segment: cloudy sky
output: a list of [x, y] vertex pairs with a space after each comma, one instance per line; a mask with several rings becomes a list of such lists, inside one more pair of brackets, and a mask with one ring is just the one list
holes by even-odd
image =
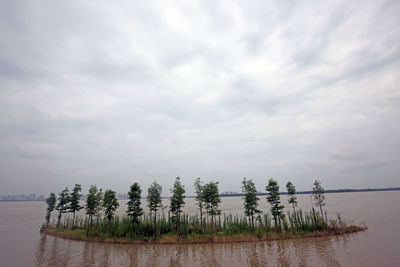
[[174, 176], [181, 176], [189, 195], [195, 178], [220, 181], [220, 191], [240, 191], [242, 177], [252, 178], [261, 192], [270, 176], [276, 178], [282, 186], [289, 179], [301, 190], [310, 190], [313, 180], [318, 178], [326, 189], [400, 186], [400, 1], [140, 1], [0, 1], [0, 193], [49, 193], [80, 182], [86, 190], [91, 184], [125, 193], [135, 180], [145, 189], [157, 178], [167, 195]]

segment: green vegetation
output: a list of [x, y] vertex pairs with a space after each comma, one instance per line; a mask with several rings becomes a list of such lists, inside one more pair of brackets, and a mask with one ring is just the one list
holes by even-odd
[[179, 230], [180, 222], [180, 214], [182, 213], [182, 209], [185, 203], [184, 199], [185, 197], [185, 191], [184, 187], [181, 183], [179, 177], [176, 177], [173, 187], [171, 190], [172, 196], [170, 199], [170, 211], [173, 215], [172, 219], [176, 224], [176, 228], [177, 232]]
[[296, 193], [296, 189], [294, 185], [289, 181], [288, 181], [286, 185], [287, 190], [288, 194], [288, 203], [293, 205], [292, 206], [294, 211], [295, 214], [296, 212], [297, 200]]
[[[77, 184], [76, 183], [72, 191], [69, 201], [69, 212], [72, 212], [73, 214], [73, 223], [75, 220], [75, 213], [83, 208], [80, 204], [79, 201], [81, 197], [81, 193], [80, 195], [81, 189], [81, 185]], [[73, 224], [74, 226], [74, 223]]]
[[156, 237], [157, 233], [157, 222], [156, 220], [157, 216], [157, 212], [162, 205], [161, 204], [162, 199], [161, 198], [162, 188], [155, 180], [152, 185], [149, 187], [148, 192], [147, 199], [148, 205], [147, 205], [153, 216], [154, 224], [154, 229], [155, 229], [154, 234]]
[[257, 197], [257, 193], [255, 185], [253, 181], [251, 180], [246, 180], [246, 178], [244, 178], [242, 182], [242, 191], [244, 195], [243, 197], [244, 201], [244, 212], [247, 217], [249, 217], [249, 219], [251, 223], [251, 226], [254, 230], [255, 223], [254, 225], [254, 217], [257, 213], [257, 215], [261, 212], [258, 208], [258, 204], [259, 198]]
[[203, 225], [203, 209], [204, 205], [203, 192], [203, 187], [200, 178], [196, 178], [194, 185], [195, 189], [195, 193], [196, 193], [195, 197], [196, 203], [195, 203], [198, 207], [200, 215], [200, 222], [201, 228]]
[[59, 212], [57, 226], [58, 228], [60, 225], [62, 214], [67, 212], [68, 210], [68, 203], [70, 198], [69, 197], [69, 192], [68, 188], [65, 188], [59, 195], [58, 202], [56, 208]]
[[138, 183], [134, 183], [130, 188], [130, 190], [128, 193], [129, 200], [127, 204], [128, 205], [127, 212], [126, 212], [132, 219], [132, 226], [133, 228], [134, 224], [139, 224], [139, 219], [143, 214], [143, 210], [141, 207], [141, 193], [142, 191]]
[[[85, 206], [87, 217], [71, 216], [65, 216], [61, 226], [60, 222], [60, 215], [56, 228], [49, 223], [43, 224], [42, 231], [51, 234], [83, 240], [95, 240], [107, 242], [156, 242], [161, 243], [196, 242], [225, 242], [265, 240], [339, 234], [364, 230], [365, 228], [359, 226], [349, 225], [341, 218], [327, 220], [323, 218], [323, 214], [315, 211], [305, 212], [301, 208], [297, 209], [296, 191], [294, 186], [290, 181], [286, 185], [290, 203], [293, 207], [293, 211], [289, 211], [285, 214], [280, 199], [279, 187], [277, 181], [269, 178], [266, 189], [269, 193], [267, 199], [270, 205], [271, 213], [262, 213], [258, 208], [258, 199], [254, 181], [243, 178], [242, 186], [244, 205], [244, 216], [221, 213], [219, 206], [221, 202], [218, 186], [218, 182], [212, 182], [202, 185], [198, 177], [195, 182], [196, 198], [196, 204], [199, 208], [201, 214], [184, 214], [183, 209], [185, 202], [185, 190], [179, 177], [176, 177], [171, 192], [169, 211], [173, 217], [157, 216], [157, 212], [162, 208], [161, 201], [162, 187], [156, 182], [152, 183], [148, 190], [147, 205], [151, 214], [144, 214], [141, 205], [141, 189], [138, 183], [134, 183], [130, 188], [128, 206], [125, 217], [115, 216], [115, 211], [119, 205], [114, 191], [110, 190], [103, 192], [95, 186], [90, 187]], [[63, 207], [71, 207], [72, 196], [70, 198], [67, 188], [59, 194], [57, 206], [61, 214], [68, 211], [73, 213], [73, 209]], [[55, 198], [54, 194], [49, 194], [47, 211], [49, 215], [54, 207]], [[321, 199], [325, 200], [322, 187], [318, 181], [319, 188], [314, 185]], [[205, 219], [202, 213], [203, 207], [206, 211]]]
[[47, 206], [46, 215], [46, 219], [47, 225], [50, 221], [50, 219], [52, 211], [55, 209], [56, 199], [55, 194], [53, 192], [49, 194], [51, 195], [46, 199]]
[[113, 217], [116, 210], [119, 206], [118, 200], [117, 200], [115, 191], [110, 190], [106, 190], [104, 194], [103, 203], [102, 201], [102, 206], [104, 209], [104, 214], [108, 221], [112, 221], [111, 220]]
[[270, 203], [271, 207], [271, 212], [274, 219], [275, 225], [278, 225], [278, 221], [279, 223], [279, 230], [282, 231], [281, 222], [284, 217], [284, 213], [283, 212], [284, 207], [285, 206], [281, 205], [279, 187], [277, 181], [271, 178], [268, 180], [268, 184], [266, 187], [266, 191], [270, 192], [269, 193], [267, 197], [267, 201]]
[[314, 200], [316, 205], [319, 206], [321, 214], [323, 217], [323, 213], [322, 206], [326, 205], [325, 204], [325, 194], [324, 196], [325, 191], [321, 184], [319, 180], [315, 180], [314, 184], [313, 185], [313, 192]]
[[102, 195], [102, 189], [98, 190], [97, 187], [92, 185], [89, 190], [89, 193], [87, 197], [86, 204], [86, 214], [90, 216], [89, 217], [88, 219], [89, 223], [87, 227], [87, 235], [88, 237], [91, 233], [93, 222], [93, 216], [98, 215], [100, 211]]
[[219, 209], [219, 205], [221, 201], [221, 199], [218, 188], [218, 182], [208, 182], [210, 183], [204, 185], [202, 188], [202, 199], [204, 200], [205, 206], [208, 216], [211, 216], [211, 225], [215, 231], [215, 216], [216, 216], [221, 214], [221, 210]]

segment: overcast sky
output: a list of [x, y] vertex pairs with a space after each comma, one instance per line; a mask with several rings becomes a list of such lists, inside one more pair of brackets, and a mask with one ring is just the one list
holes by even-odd
[[318, 178], [326, 189], [400, 186], [400, 1], [139, 1], [4, 1], [0, 5], [0, 193], [59, 192], [63, 187], [81, 183], [85, 192], [91, 184], [125, 193], [133, 182], [138, 181], [145, 191], [155, 178], [163, 187], [163, 195], [168, 195], [174, 176], [180, 176], [189, 194], [193, 193], [194, 178], [220, 181], [220, 191], [240, 191], [242, 177], [253, 179], [259, 191], [264, 191], [268, 177], [276, 177], [283, 190], [286, 181], [291, 180], [299, 190], [309, 190], [314, 180]]

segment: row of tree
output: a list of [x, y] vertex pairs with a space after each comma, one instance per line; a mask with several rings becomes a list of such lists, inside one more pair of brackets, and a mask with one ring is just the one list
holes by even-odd
[[[51, 193], [47, 201], [47, 206], [46, 220], [49, 224], [51, 214], [54, 209], [58, 211], [58, 216], [57, 227], [59, 227], [62, 215], [67, 212], [72, 213], [72, 225], [74, 226], [76, 212], [85, 208], [89, 221], [87, 232], [89, 236], [93, 222], [93, 217], [99, 215], [103, 210], [104, 216], [108, 221], [112, 219], [119, 204], [117, 200], [115, 191], [109, 190], [103, 191], [95, 186], [91, 186], [87, 195], [85, 207], [81, 206], [79, 201], [81, 197], [81, 186], [77, 183], [71, 192], [66, 188], [60, 193], [57, 200], [55, 194]], [[199, 177], [194, 182], [196, 204], [199, 210], [201, 227], [203, 226], [203, 211], [207, 214], [211, 221], [211, 226], [215, 227], [215, 217], [221, 214], [219, 207], [221, 200], [218, 188], [218, 182], [211, 182], [203, 184]], [[250, 223], [251, 227], [255, 228], [255, 219], [260, 213], [256, 187], [253, 181], [244, 178], [242, 182], [242, 188], [244, 204], [244, 212]], [[185, 189], [181, 182], [180, 178], [176, 176], [173, 186], [170, 191], [171, 192], [169, 212], [173, 216], [168, 216], [174, 223], [178, 233], [181, 220], [181, 216], [185, 202]], [[275, 224], [281, 230], [281, 221], [284, 216], [284, 207], [281, 203], [279, 187], [277, 181], [271, 178], [268, 182], [266, 189], [268, 193], [267, 198]], [[132, 226], [140, 223], [140, 219], [143, 214], [143, 210], [141, 206], [142, 192], [140, 185], [135, 182], [130, 188], [128, 195], [129, 200], [127, 204], [127, 209], [126, 214], [131, 217]], [[165, 209], [162, 205], [162, 187], [155, 180], [148, 189], [147, 194], [147, 205], [153, 218], [154, 228], [157, 228], [157, 213], [160, 208]], [[324, 190], [320, 182], [316, 180], [313, 186], [314, 203], [320, 208], [322, 218], [323, 214], [322, 208], [325, 204]], [[295, 215], [297, 205], [296, 188], [291, 182], [287, 182], [286, 186], [288, 194], [288, 202], [292, 205]]]

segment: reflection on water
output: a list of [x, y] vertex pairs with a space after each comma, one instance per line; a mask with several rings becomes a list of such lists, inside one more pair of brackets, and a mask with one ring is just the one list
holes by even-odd
[[[38, 232], [38, 227], [43, 220], [45, 211], [45, 203], [37, 202], [13, 203], [0, 203], [0, 266], [154, 266], [158, 267], [167, 266], [303, 266], [400, 266], [400, 257], [398, 250], [400, 243], [400, 208], [398, 204], [400, 200], [400, 191], [394, 192], [374, 192], [350, 194], [328, 194], [328, 211], [332, 210], [333, 216], [339, 211], [343, 217], [353, 219], [357, 222], [365, 221], [369, 227], [368, 231], [341, 236], [247, 243], [209, 244], [171, 245], [146, 245], [108, 244], [70, 240], [43, 235]], [[223, 198], [224, 207], [228, 209], [241, 208], [241, 198]], [[306, 196], [299, 196], [300, 206], [304, 206], [310, 201]], [[21, 217], [29, 217], [29, 220], [20, 220]]]
[[321, 266], [341, 266], [336, 253], [339, 247], [339, 251], [346, 250], [348, 237], [343, 236], [287, 240], [246, 243], [172, 245], [147, 245], [125, 244], [109, 244], [75, 241], [42, 234], [40, 238], [36, 255], [37, 266], [57, 265], [66, 266], [82, 265], [87, 266], [152, 266], [156, 267], [163, 266], [255, 266], [307, 266], [311, 263]]

